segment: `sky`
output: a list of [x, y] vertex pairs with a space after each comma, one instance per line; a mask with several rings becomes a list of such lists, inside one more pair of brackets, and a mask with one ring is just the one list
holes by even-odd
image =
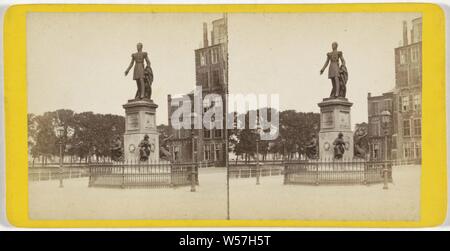
[[326, 53], [332, 50], [331, 45], [334, 40], [338, 43], [338, 50], [342, 51], [345, 59], [349, 77], [347, 84], [347, 97], [353, 104], [351, 112], [351, 120], [352, 124], [368, 121], [367, 108], [367, 94], [380, 95], [393, 89], [395, 85], [395, 79], [394, 48], [398, 47], [402, 38], [402, 21], [407, 20], [410, 30], [411, 26], [410, 20], [421, 16], [416, 13], [289, 13], [272, 14], [237, 14], [229, 17], [230, 51], [229, 71], [230, 93], [237, 92], [279, 93], [280, 110], [293, 109], [304, 112], [321, 112], [317, 104], [330, 95], [332, 85], [327, 75], [328, 69], [321, 76], [319, 72], [326, 60]]
[[[212, 20], [220, 18], [223, 14], [215, 13], [152, 14], [146, 13], [30, 13], [27, 17], [27, 57], [28, 111], [37, 114], [63, 108], [80, 112], [87, 111], [124, 115], [123, 105], [135, 95], [136, 85], [132, 78], [132, 70], [126, 78], [124, 72], [130, 61], [130, 54], [136, 51], [136, 42], [142, 42], [152, 64], [154, 76], [152, 99], [159, 105], [157, 112], [157, 123], [167, 123], [167, 96], [190, 92], [195, 87], [195, 71], [194, 50], [201, 47], [203, 36], [203, 22], [207, 22], [210, 30]], [[391, 90], [395, 86], [394, 48], [399, 46], [402, 38], [402, 21], [406, 19], [411, 29], [410, 20], [421, 16], [417, 13], [314, 13], [246, 14], [228, 14], [229, 32], [229, 93], [279, 94], [280, 110], [292, 109], [305, 112], [320, 112], [317, 103], [329, 95], [331, 84], [326, 72], [322, 75], [318, 75], [333, 41], [337, 41], [346, 61], [349, 74], [347, 86], [347, 97], [352, 103], [352, 124], [367, 121], [367, 92], [377, 95]]]

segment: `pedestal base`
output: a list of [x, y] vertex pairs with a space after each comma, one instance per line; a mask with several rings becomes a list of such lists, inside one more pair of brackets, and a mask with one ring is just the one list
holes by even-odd
[[321, 159], [325, 159], [330, 160], [334, 159], [334, 147], [333, 143], [336, 138], [337, 138], [339, 133], [340, 132], [344, 135], [343, 136], [345, 144], [345, 151], [342, 159], [346, 160], [348, 159], [352, 159], [354, 155], [353, 146], [353, 132], [351, 131], [344, 132], [344, 131], [339, 131], [339, 132], [323, 132], [319, 132], [319, 158]]
[[156, 126], [156, 108], [158, 107], [152, 100], [144, 99], [139, 100], [129, 100], [127, 104], [123, 105], [126, 116], [125, 121], [124, 146], [124, 153], [125, 161], [140, 161], [140, 151], [139, 144], [144, 139], [145, 135], [149, 135], [150, 149], [150, 154], [148, 160], [153, 162], [159, 160], [159, 135]]
[[343, 155], [343, 159], [352, 159], [354, 154], [353, 147], [353, 133], [351, 129], [351, 124], [350, 109], [353, 104], [344, 98], [325, 98], [319, 105], [321, 113], [321, 120], [319, 136], [319, 159], [334, 159], [334, 147], [333, 143], [338, 136], [339, 132], [343, 134], [345, 145], [345, 151]]

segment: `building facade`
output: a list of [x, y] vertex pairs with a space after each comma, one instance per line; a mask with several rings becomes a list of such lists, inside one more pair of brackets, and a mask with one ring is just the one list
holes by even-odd
[[[170, 149], [172, 156], [172, 160], [176, 162], [202, 161], [213, 162], [217, 165], [224, 165], [226, 156], [225, 127], [225, 104], [228, 85], [228, 46], [227, 23], [227, 16], [213, 21], [210, 35], [209, 37], [207, 24], [203, 23], [203, 46], [195, 51], [196, 86], [196, 90], [201, 90], [200, 94], [202, 99], [201, 105], [200, 114], [195, 109], [195, 91], [183, 96], [191, 100], [191, 129], [175, 129], [171, 124], [171, 114], [178, 109], [181, 104], [174, 101], [174, 97], [168, 95], [168, 108], [169, 124], [172, 128], [172, 137], [170, 141]], [[207, 128], [203, 125], [201, 129], [194, 129], [194, 121], [198, 115], [202, 117], [213, 106], [222, 108], [222, 116], [214, 117], [211, 123], [220, 123], [222, 128]], [[203, 102], [208, 95], [214, 95], [220, 98], [207, 103]]]
[[422, 18], [417, 18], [412, 21], [412, 28], [410, 31], [410, 41], [408, 41], [407, 31], [408, 30], [406, 21], [403, 24], [403, 46], [399, 47], [395, 49], [395, 74], [396, 78], [395, 87], [396, 104], [395, 111], [395, 117], [397, 125], [397, 131], [394, 138], [398, 147], [396, 154], [397, 159], [408, 161], [415, 160], [420, 161], [422, 156], [421, 149], [422, 101]]
[[388, 92], [378, 96], [372, 96], [369, 92], [368, 97], [368, 131], [369, 155], [371, 160], [381, 160], [390, 159], [395, 157], [396, 145], [393, 139], [396, 132], [394, 107], [395, 97], [393, 92]]
[[395, 87], [393, 91], [379, 96], [368, 96], [368, 105], [369, 111], [368, 115], [369, 125], [369, 142], [371, 150], [370, 154], [371, 158], [378, 159], [385, 151], [383, 144], [380, 144], [380, 139], [379, 130], [381, 114], [380, 107], [391, 112], [392, 123], [388, 143], [388, 153], [390, 158], [402, 161], [415, 162], [420, 163], [422, 155], [421, 146], [422, 104], [422, 18], [412, 19], [412, 27], [408, 32], [408, 25], [406, 21], [403, 22], [403, 36], [402, 45], [395, 49]]

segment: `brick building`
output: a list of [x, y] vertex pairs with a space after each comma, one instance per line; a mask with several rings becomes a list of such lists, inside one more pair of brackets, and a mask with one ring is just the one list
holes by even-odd
[[[393, 151], [394, 153], [396, 150], [396, 145], [393, 141], [393, 136], [396, 132], [394, 107], [395, 97], [394, 92], [388, 92], [378, 96], [371, 96], [371, 93], [368, 94], [368, 138], [370, 158], [374, 160], [382, 160], [394, 157]], [[383, 123], [383, 115], [389, 115], [389, 123]]]
[[408, 36], [408, 26], [406, 21], [403, 22], [403, 38], [402, 45], [395, 49], [395, 89], [391, 92], [385, 93], [380, 96], [374, 96], [368, 95], [369, 142], [371, 158], [378, 159], [384, 156], [385, 148], [381, 143], [380, 126], [381, 111], [388, 110], [391, 114], [391, 120], [388, 143], [388, 156], [393, 159], [404, 161], [412, 161], [419, 162], [421, 159], [421, 145], [422, 85], [422, 18], [412, 19], [412, 27], [409, 31], [409, 39]]
[[407, 23], [403, 22], [403, 46], [399, 47], [395, 49], [395, 73], [396, 79], [395, 84], [396, 94], [396, 106], [395, 117], [397, 125], [397, 132], [392, 138], [397, 142], [398, 150], [396, 153], [396, 158], [402, 160], [421, 160], [421, 142], [422, 94], [422, 18], [417, 18], [412, 21], [412, 28], [410, 31], [410, 41], [408, 41], [407, 29]]

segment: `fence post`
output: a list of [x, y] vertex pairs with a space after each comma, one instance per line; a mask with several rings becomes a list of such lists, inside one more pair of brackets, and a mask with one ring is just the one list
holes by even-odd
[[92, 166], [91, 168], [89, 161], [87, 164], [89, 175], [88, 187], [91, 187], [93, 182], [92, 171]]
[[125, 188], [125, 165], [122, 165], [122, 180], [121, 184], [122, 182], [121, 187], [122, 189]]
[[384, 181], [383, 189], [386, 190], [388, 189], [388, 173], [387, 162], [384, 163], [383, 174], [383, 183]]
[[363, 183], [364, 185], [368, 185], [367, 176], [368, 169], [367, 162], [365, 159], [362, 160], [363, 164]]
[[175, 186], [174, 181], [174, 175], [172, 163], [172, 159], [170, 159], [169, 163], [170, 179], [170, 184], [173, 188]]
[[284, 163], [284, 177], [283, 184], [287, 184], [288, 182], [288, 167], [287, 163]]
[[315, 167], [316, 171], [315, 169], [316, 172], [315, 179], [315, 185], [319, 185], [319, 163], [321, 162], [316, 162], [315, 165], [316, 163]]

